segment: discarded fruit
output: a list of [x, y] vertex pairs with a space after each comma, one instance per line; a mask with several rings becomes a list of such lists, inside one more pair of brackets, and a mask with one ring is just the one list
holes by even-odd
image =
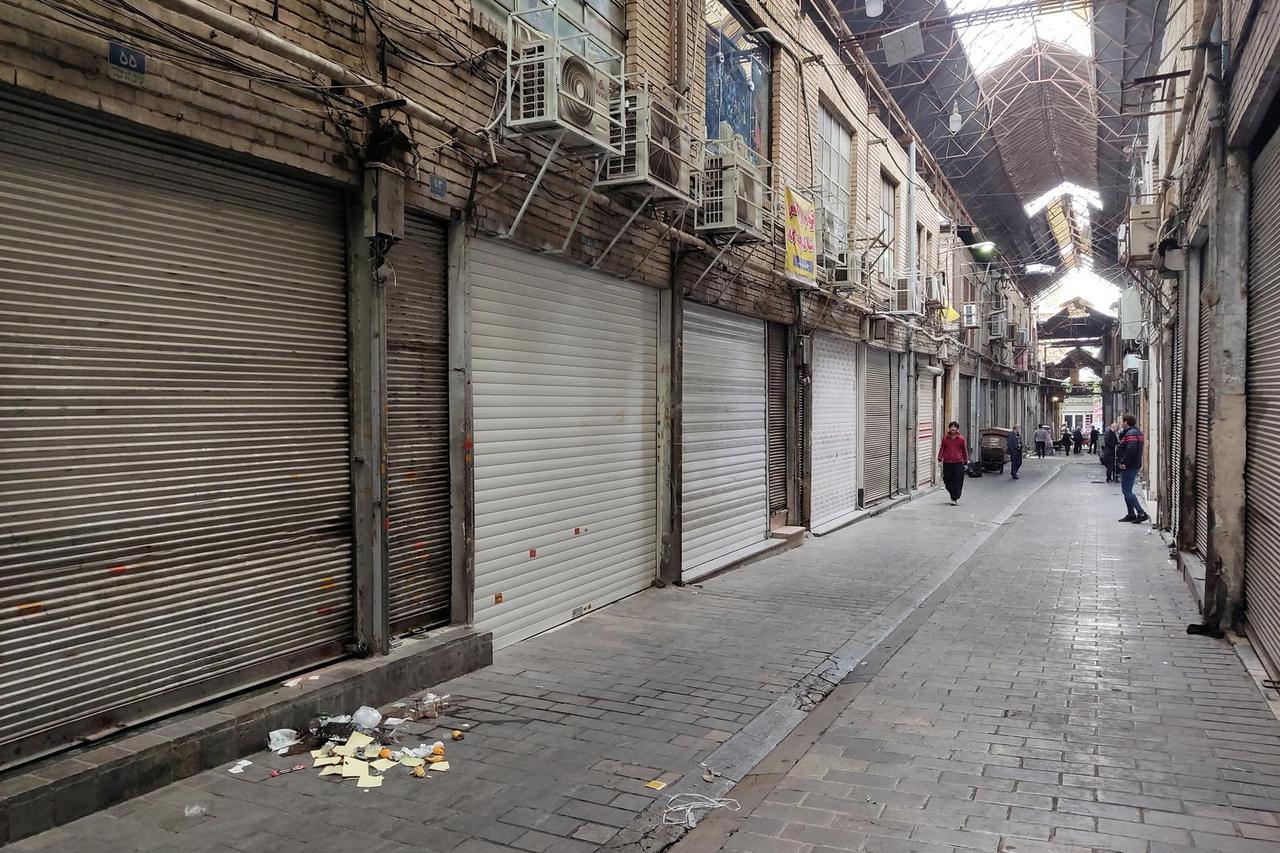
[[424, 765], [420, 765], [412, 768], [411, 771], [412, 775], [417, 778], [424, 778], [426, 774], [426, 769]]
[[392, 756], [392, 750], [388, 748], [384, 747], [379, 751], [378, 756], [381, 759], [390, 759]]
[[452, 733], [452, 739], [455, 741], [460, 741], [464, 739], [464, 733], [460, 730], [454, 730]]

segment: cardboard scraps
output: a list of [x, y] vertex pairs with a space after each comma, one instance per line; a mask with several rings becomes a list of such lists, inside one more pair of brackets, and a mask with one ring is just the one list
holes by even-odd
[[425, 763], [423, 759], [415, 756], [407, 755], [401, 758], [400, 763], [404, 766], [412, 768], [421, 766]]
[[380, 787], [383, 782], [383, 777], [379, 776], [361, 776], [357, 781], [357, 788], [371, 788]]
[[348, 778], [364, 776], [368, 775], [368, 763], [356, 759], [348, 759], [342, 766], [342, 774], [344, 778]]
[[371, 767], [380, 773], [384, 773], [389, 769], [398, 765], [398, 762], [393, 760], [381, 758], [372, 762]]

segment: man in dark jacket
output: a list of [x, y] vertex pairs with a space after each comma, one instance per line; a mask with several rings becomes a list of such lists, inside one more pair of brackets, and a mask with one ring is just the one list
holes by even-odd
[[1147, 521], [1149, 517], [1134, 494], [1133, 487], [1141, 469], [1144, 450], [1144, 434], [1136, 427], [1136, 416], [1127, 413], [1122, 420], [1125, 427], [1119, 438], [1117, 457], [1117, 467], [1119, 471], [1122, 491], [1125, 500], [1127, 512], [1120, 522], [1140, 523]]
[[1094, 454], [1098, 453], [1099, 449], [1099, 442], [1101, 435], [1099, 430], [1096, 424], [1092, 424], [1089, 436], [1089, 453]]
[[1081, 453], [1084, 442], [1084, 437], [1080, 427], [1076, 427], [1072, 435], [1074, 446], [1074, 451], [1075, 455], [1080, 455]]
[[1106, 468], [1106, 479], [1108, 483], [1118, 480], [1118, 473], [1116, 469], [1116, 455], [1118, 444], [1118, 435], [1117, 424], [1113, 423], [1108, 426], [1103, 439], [1101, 458], [1102, 463]]
[[1011, 465], [1011, 478], [1015, 480], [1019, 479], [1018, 475], [1023, 459], [1023, 438], [1019, 425], [1015, 424], [1006, 437], [1007, 448]]

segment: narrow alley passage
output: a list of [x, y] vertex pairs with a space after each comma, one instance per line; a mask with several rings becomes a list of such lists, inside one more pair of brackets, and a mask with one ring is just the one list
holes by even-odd
[[[467, 740], [450, 746], [451, 771], [421, 779], [391, 775], [381, 788], [361, 791], [310, 771], [270, 777], [298, 759], [260, 752], [239, 775], [220, 767], [13, 845], [14, 851], [461, 851], [654, 850], [679, 837], [661, 819], [673, 791], [737, 798], [741, 811], [716, 810], [674, 849], [809, 853], [822, 850], [1161, 851], [1196, 849], [1262, 853], [1280, 843], [1280, 725], [1228, 644], [1184, 634], [1196, 611], [1160, 537], [1144, 526], [1116, 524], [1122, 501], [1092, 458], [1029, 460], [1019, 481], [994, 476], [969, 480], [958, 508], [938, 490], [797, 549], [683, 589], [650, 589], [578, 622], [499, 652], [493, 666], [433, 689], [453, 696], [453, 716], [404, 726], [410, 737], [426, 740], [467, 724]], [[814, 707], [825, 676], [844, 682]]]

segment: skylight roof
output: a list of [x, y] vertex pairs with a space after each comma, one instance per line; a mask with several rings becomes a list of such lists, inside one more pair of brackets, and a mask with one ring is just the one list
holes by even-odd
[[[958, 24], [956, 29], [968, 55], [970, 63], [978, 75], [989, 71], [1032, 45], [1038, 40], [1060, 45], [1082, 55], [1092, 55], [1092, 35], [1085, 8], [1047, 13], [1029, 10], [1023, 14], [1012, 14], [1004, 20], [986, 23]], [[945, 0], [952, 15], [997, 9], [1021, 4], [1007, 0]]]

